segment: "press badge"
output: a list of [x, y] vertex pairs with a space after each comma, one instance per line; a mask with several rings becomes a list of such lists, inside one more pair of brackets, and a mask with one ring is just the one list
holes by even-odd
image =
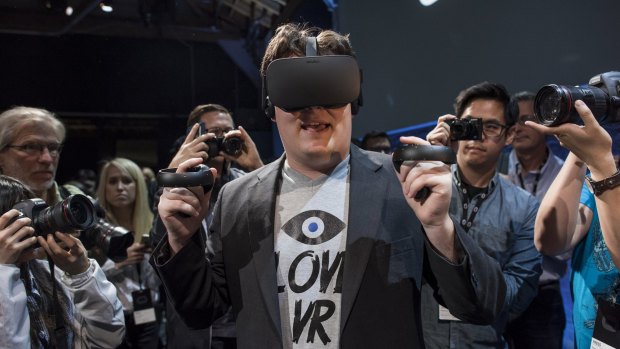
[[450, 321], [461, 321], [461, 320], [451, 314], [449, 310], [441, 305], [438, 305], [439, 309], [439, 320]]
[[613, 349], [620, 348], [620, 305], [608, 301], [603, 299], [597, 299], [598, 309], [596, 317], [592, 340], [590, 348], [601, 349]]
[[132, 292], [134, 311], [133, 313], [135, 325], [139, 325], [149, 323], [157, 321], [156, 320], [155, 310], [152, 303], [151, 294], [150, 290], [147, 288], [142, 290]]

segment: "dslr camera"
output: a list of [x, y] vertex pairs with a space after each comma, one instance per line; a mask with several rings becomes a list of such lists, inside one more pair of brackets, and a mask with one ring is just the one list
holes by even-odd
[[11, 223], [15, 220], [22, 217], [29, 217], [32, 221], [31, 225], [34, 229], [35, 235], [44, 237], [57, 231], [65, 233], [75, 230], [84, 230], [92, 227], [96, 219], [95, 209], [90, 199], [86, 195], [77, 194], [69, 196], [60, 202], [49, 207], [46, 202], [39, 198], [25, 200], [15, 204], [13, 208], [19, 211], [20, 215], [14, 218]]
[[[232, 156], [238, 156], [241, 154], [244, 142], [241, 138], [235, 136], [226, 138], [222, 136], [214, 138], [205, 141], [209, 148], [207, 153], [210, 159], [219, 155], [220, 151], [223, 151], [228, 154]], [[198, 135], [202, 135], [208, 132], [204, 124], [202, 121], [199, 125], [199, 131]]]
[[452, 119], [445, 121], [450, 127], [450, 141], [469, 140], [481, 140], [483, 128], [482, 119], [478, 118], [469, 118], [456, 119]]
[[553, 84], [543, 86], [537, 93], [534, 102], [534, 110], [537, 123], [548, 126], [556, 126], [568, 122], [577, 123], [581, 120], [574, 106], [574, 102], [580, 99], [586, 104], [600, 123], [609, 122], [620, 122], [620, 72], [611, 71], [594, 76], [591, 78], [587, 86], [569, 86]]
[[127, 248], [133, 244], [134, 240], [134, 233], [122, 227], [111, 224], [105, 220], [105, 210], [101, 207], [96, 199], [88, 197], [92, 204], [96, 213], [95, 219], [91, 227], [82, 231], [80, 235], [80, 239], [87, 250], [97, 247], [102, 251], [105, 256], [116, 262], [127, 258]]

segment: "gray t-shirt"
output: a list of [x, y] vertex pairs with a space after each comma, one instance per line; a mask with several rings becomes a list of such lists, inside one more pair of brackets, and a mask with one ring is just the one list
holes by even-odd
[[276, 204], [274, 244], [277, 261], [278, 291], [284, 348], [337, 348], [339, 344], [342, 273], [346, 243], [349, 190], [349, 156], [329, 174], [312, 180], [290, 168], [287, 161], [283, 169], [283, 178]]

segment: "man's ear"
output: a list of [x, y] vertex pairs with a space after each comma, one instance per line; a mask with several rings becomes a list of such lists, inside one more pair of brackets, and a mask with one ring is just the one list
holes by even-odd
[[516, 125], [513, 125], [507, 129], [506, 134], [506, 140], [505, 145], [509, 145], [513, 142], [516, 130]]

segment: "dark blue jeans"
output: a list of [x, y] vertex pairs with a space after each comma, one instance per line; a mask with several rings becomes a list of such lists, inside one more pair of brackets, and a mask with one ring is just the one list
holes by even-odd
[[537, 348], [562, 349], [563, 332], [565, 325], [565, 316], [559, 282], [554, 282], [549, 284], [539, 286], [539, 292], [530, 305], [522, 315], [508, 324], [504, 334], [510, 349], [524, 349]]

